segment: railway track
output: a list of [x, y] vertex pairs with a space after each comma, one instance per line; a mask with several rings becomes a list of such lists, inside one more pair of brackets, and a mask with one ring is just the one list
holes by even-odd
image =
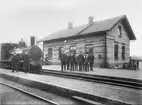
[[[61, 99], [58, 100], [62, 101], [67, 101], [65, 102], [58, 102], [60, 103], [52, 101], [46, 98], [41, 96], [42, 95], [38, 95], [36, 94], [40, 92], [35, 93], [30, 91], [31, 89], [27, 87], [27, 90], [25, 87], [27, 86], [24, 86], [21, 88], [20, 89], [21, 85], [19, 86], [17, 86], [17, 83], [14, 83], [8, 80], [7, 80], [0, 78], [1, 79], [3, 80], [1, 82], [0, 80], [0, 85], [4, 85], [5, 86], [13, 89], [28, 95], [28, 96], [33, 97], [37, 99], [45, 102], [46, 103], [48, 104], [46, 105], [106, 105], [100, 102], [88, 99], [78, 96], [73, 96], [68, 99], [74, 101], [73, 103], [68, 101], [68, 100], [65, 99], [67, 98]], [[58, 98], [60, 97], [55, 97]], [[62, 104], [63, 103], [65, 104]]]
[[34, 97], [40, 100], [45, 101], [45, 102], [50, 104], [53, 105], [59, 105], [59, 104], [53, 101], [49, 100], [45, 98], [32, 93], [24, 90], [11, 85], [7, 83], [1, 82], [0, 83], [1, 84], [11, 88], [15, 90], [17, 90], [21, 92], [29, 95], [29, 96]]
[[142, 90], [142, 82], [137, 80], [125, 78], [117, 77], [104, 76], [94, 75], [90, 75], [82, 73], [63, 71], [61, 72], [62, 71], [58, 71], [48, 70], [42, 69], [41, 74], [46, 74], [50, 75], [61, 76], [63, 77], [76, 79], [83, 80], [91, 82], [94, 82], [106, 84], [118, 86], [130, 88], [138, 89]]

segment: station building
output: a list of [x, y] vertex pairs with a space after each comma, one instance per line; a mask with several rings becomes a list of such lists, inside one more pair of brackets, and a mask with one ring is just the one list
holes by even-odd
[[88, 18], [88, 23], [74, 28], [72, 23], [68, 23], [68, 28], [59, 31], [51, 34], [40, 40], [39, 41], [39, 42], [43, 42], [43, 50], [44, 56], [47, 55], [52, 63], [60, 63], [59, 56], [61, 54], [61, 50], [63, 50], [66, 52], [73, 52], [78, 53], [81, 51], [84, 53], [89, 53], [89, 52], [93, 53], [94, 57], [95, 57], [94, 62], [94, 66], [101, 67], [108, 67], [112, 68], [118, 66], [122, 67], [123, 64], [129, 62], [130, 52], [130, 40], [136, 40], [136, 38], [131, 27], [127, 17], [126, 15], [121, 15], [123, 16], [119, 16], [99, 21], [94, 21], [92, 16]]

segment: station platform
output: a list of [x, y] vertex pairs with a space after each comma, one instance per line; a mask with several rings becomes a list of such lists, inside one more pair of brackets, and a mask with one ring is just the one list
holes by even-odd
[[[104, 84], [96, 83], [80, 80], [73, 79], [60, 77], [55, 77], [57, 76], [35, 74], [20, 72], [16, 72], [12, 73], [11, 70], [3, 69], [0, 68], [0, 77], [16, 82], [24, 85], [43, 90], [63, 96], [72, 98], [74, 96], [78, 96], [87, 99], [100, 102], [100, 101], [106, 105], [142, 105], [142, 90], [132, 89], [128, 88], [120, 87]], [[57, 66], [56, 67], [59, 71], [59, 67]], [[97, 69], [95, 69], [94, 72], [97, 72]], [[51, 67], [50, 65], [49, 67]]]
[[[101, 68], [97, 68], [95, 67], [94, 66], [93, 71], [86, 72], [82, 71], [84, 72], [76, 71], [72, 71], [66, 70], [66, 72], [72, 72], [90, 75], [94, 75], [107, 76], [124, 78], [133, 79], [137, 80], [142, 82], [142, 70], [141, 68], [137, 70], [133, 70], [121, 69], [113, 69]], [[50, 70], [61, 71], [61, 66], [59, 65], [44, 65], [43, 64], [42, 69], [46, 70]]]

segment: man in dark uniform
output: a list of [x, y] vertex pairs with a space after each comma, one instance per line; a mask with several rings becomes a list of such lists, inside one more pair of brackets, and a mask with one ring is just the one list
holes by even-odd
[[67, 52], [67, 56], [66, 60], [67, 70], [71, 69], [70, 68], [70, 54], [71, 53]]
[[70, 62], [71, 60], [71, 71], [74, 71], [75, 59], [74, 53], [71, 53]]
[[11, 61], [12, 65], [11, 63], [12, 68], [12, 72], [14, 72], [16, 70], [18, 73], [18, 60], [19, 62], [18, 57], [15, 52], [14, 55], [12, 57]]
[[89, 71], [89, 59], [88, 54], [85, 54], [84, 61], [84, 71]]
[[89, 61], [90, 71], [93, 71], [94, 57], [92, 53], [89, 53], [89, 58], [88, 56]]
[[28, 54], [27, 53], [26, 51], [23, 56], [23, 68], [25, 72], [26, 73], [30, 71], [30, 58]]
[[19, 59], [18, 64], [18, 66], [19, 70], [23, 70], [23, 61], [22, 63], [23, 59], [23, 55], [21, 54], [18, 55], [18, 61]]
[[61, 71], [66, 70], [66, 58], [67, 58], [65, 53], [63, 52], [65, 51], [62, 51], [60, 59], [61, 61]]
[[81, 50], [80, 53], [77, 58], [77, 59], [79, 66], [79, 71], [82, 71], [84, 62], [84, 55], [83, 57]]
[[18, 72], [20, 68], [20, 55], [19, 54], [15, 55], [17, 56], [17, 70], [16, 68], [17, 72]]
[[76, 53], [75, 56], [75, 71], [78, 71], [78, 60], [77, 59], [78, 55]]

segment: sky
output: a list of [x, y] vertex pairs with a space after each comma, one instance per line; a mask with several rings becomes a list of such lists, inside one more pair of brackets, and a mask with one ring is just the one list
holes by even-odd
[[0, 43], [3, 42], [14, 42], [18, 43], [21, 39], [21, 38], [28, 44], [29, 44], [30, 36], [36, 36], [36, 39], [39, 40], [52, 33], [61, 29], [63, 29], [67, 28], [68, 22], [72, 22], [74, 26], [78, 26], [83, 24], [87, 24], [89, 15], [94, 17], [94, 21], [97, 21], [114, 17], [121, 15], [126, 15], [129, 21], [137, 40], [133, 41], [131, 41], [130, 48], [130, 55], [133, 55], [142, 56], [142, 50], [140, 46], [141, 44], [142, 46], [142, 26], [141, 28], [142, 22], [142, 0], [0, 0]]

